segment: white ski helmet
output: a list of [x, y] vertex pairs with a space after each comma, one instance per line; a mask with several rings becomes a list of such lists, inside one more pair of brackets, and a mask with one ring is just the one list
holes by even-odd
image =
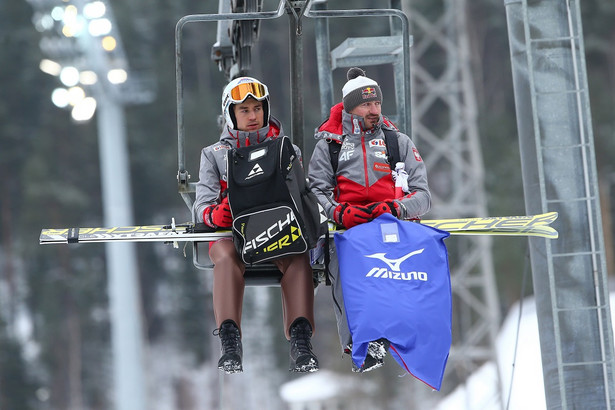
[[267, 86], [256, 79], [251, 77], [239, 77], [228, 83], [223, 92], [222, 97], [222, 112], [225, 120], [228, 124], [232, 124], [234, 130], [237, 126], [234, 111], [231, 107], [231, 104], [238, 104], [244, 102], [249, 96], [259, 101], [263, 101], [264, 119], [264, 125], [269, 124], [269, 95]]

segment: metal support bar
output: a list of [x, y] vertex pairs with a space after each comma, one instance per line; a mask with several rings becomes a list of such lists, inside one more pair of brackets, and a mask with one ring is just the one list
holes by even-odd
[[303, 135], [304, 120], [303, 117], [304, 110], [302, 90], [303, 78], [303, 50], [301, 22], [301, 14], [298, 15], [291, 6], [287, 7], [289, 16], [290, 72], [291, 108], [291, 140], [304, 152]]
[[313, 10], [311, 5], [306, 8], [305, 13], [306, 17], [317, 18], [331, 18], [354, 17], [384, 17], [388, 16], [393, 17], [399, 17], [401, 24], [402, 50], [403, 71], [404, 97], [402, 100], [403, 107], [398, 107], [399, 113], [398, 123], [407, 134], [412, 137], [410, 105], [411, 91], [410, 66], [410, 46], [409, 23], [408, 17], [401, 10], [393, 9], [368, 9], [346, 10]]
[[[403, 75], [398, 76], [399, 67], [395, 67], [396, 75], [396, 88], [404, 93], [402, 99], [398, 98], [399, 124], [411, 137], [410, 104], [410, 73], [409, 52], [410, 42], [408, 18], [401, 10], [387, 9], [334, 10], [328, 11], [320, 10], [312, 11], [313, 0], [299, 1], [280, 0], [276, 9], [272, 11], [240, 13], [199, 14], [183, 16], [176, 25], [175, 36], [176, 70], [177, 127], [178, 139], [178, 191], [188, 208], [192, 209], [193, 201], [189, 193], [195, 192], [196, 184], [189, 181], [190, 175], [185, 168], [185, 131], [183, 97], [183, 74], [182, 33], [184, 26], [193, 22], [206, 22], [238, 20], [263, 20], [279, 18], [286, 11], [290, 13], [290, 64], [291, 108], [292, 112], [291, 127], [293, 142], [303, 149], [303, 103], [301, 86], [303, 78], [303, 48], [301, 36], [301, 20], [302, 16], [317, 18], [317, 24], [322, 24], [322, 19], [337, 17], [385, 16], [398, 17], [401, 23], [403, 63]], [[332, 91], [328, 97], [326, 107], [332, 105]], [[319, 77], [322, 70], [319, 66]]]
[[183, 77], [182, 32], [185, 25], [194, 22], [208, 22], [230, 20], [257, 20], [274, 19], [279, 17], [284, 14], [284, 10], [285, 0], [281, 0], [276, 10], [263, 12], [241, 13], [215, 14], [202, 14], [188, 15], [181, 18], [176, 25], [175, 34], [176, 74], [177, 125], [178, 141], [178, 190], [189, 209], [191, 209], [193, 203], [189, 193], [194, 192], [195, 188], [194, 184], [188, 182], [189, 175], [185, 168], [185, 132], [183, 98]]
[[[334, 106], [333, 87], [333, 83], [330, 70], [332, 64], [329, 50], [330, 40], [329, 27], [326, 19], [317, 19], [315, 23], [316, 40], [316, 48], [317, 60], [320, 64], [317, 65], [320, 88], [321, 116], [322, 119], [327, 118], [329, 114], [329, 107]], [[326, 10], [326, 2], [317, 2], [314, 6], [316, 10]], [[323, 65], [322, 62], [327, 62]]]
[[527, 210], [557, 210], [567, 222], [561, 234], [567, 240], [547, 243], [530, 239], [532, 270], [538, 318], [546, 402], [548, 408], [615, 408], [615, 356], [608, 295], [607, 274], [593, 139], [579, 1], [548, 1], [506, 0], [506, 8], [511, 54], [526, 206]]

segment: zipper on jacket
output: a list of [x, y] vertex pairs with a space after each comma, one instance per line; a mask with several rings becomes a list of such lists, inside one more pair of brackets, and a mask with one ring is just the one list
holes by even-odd
[[361, 144], [363, 153], [364, 175], [364, 186], [366, 198], [368, 196], [369, 192], [369, 179], [368, 166], [367, 151], [365, 143], [365, 133], [362, 129], [361, 134]]

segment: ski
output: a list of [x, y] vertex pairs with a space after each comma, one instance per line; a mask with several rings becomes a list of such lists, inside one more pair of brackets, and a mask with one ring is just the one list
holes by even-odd
[[105, 242], [166, 242], [189, 241], [213, 241], [232, 236], [231, 231], [201, 232], [195, 232], [193, 222], [177, 225], [155, 225], [108, 227], [80, 228], [46, 229], [42, 230], [39, 240], [40, 244], [92, 243]]
[[[184, 224], [131, 226], [118, 227], [70, 228], [55, 229], [47, 228], [42, 230], [39, 240], [41, 244], [92, 243], [123, 241], [128, 242], [159, 242], [200, 241], [209, 242], [232, 236], [231, 231], [201, 232], [196, 231], [193, 223], [189, 222]], [[419, 223], [449, 232], [454, 235], [497, 235], [520, 236], [534, 236], [554, 239], [558, 237], [558, 232], [549, 226], [557, 217], [557, 211], [543, 214], [527, 216], [463, 218], [424, 220]]]
[[558, 216], [558, 212], [549, 212], [547, 213], [525, 216], [487, 217], [432, 220], [424, 220], [419, 222], [426, 225], [449, 232], [453, 235], [497, 235], [520, 236], [533, 236], [554, 239], [558, 238], [558, 232], [549, 225], [556, 220]]

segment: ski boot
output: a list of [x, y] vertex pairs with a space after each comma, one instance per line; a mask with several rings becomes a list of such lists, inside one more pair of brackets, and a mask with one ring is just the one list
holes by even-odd
[[294, 321], [290, 328], [290, 366], [289, 370], [295, 372], [314, 372], [319, 369], [317, 357], [315, 355], [312, 351], [311, 341], [312, 331], [311, 325], [307, 319], [301, 317]]
[[352, 371], [355, 372], [362, 373], [371, 371], [383, 366], [384, 364], [384, 359], [386, 356], [390, 343], [387, 339], [382, 338], [375, 341], [369, 342], [368, 347], [368, 351], [364, 362], [361, 368], [357, 367], [352, 361]]
[[240, 373], [243, 371], [242, 364], [242, 346], [240, 332], [238, 327], [234, 321], [230, 320], [225, 320], [221, 325], [219, 329], [215, 329], [213, 333], [216, 336], [220, 335], [222, 356], [220, 358], [218, 364], [218, 368], [228, 374]]

